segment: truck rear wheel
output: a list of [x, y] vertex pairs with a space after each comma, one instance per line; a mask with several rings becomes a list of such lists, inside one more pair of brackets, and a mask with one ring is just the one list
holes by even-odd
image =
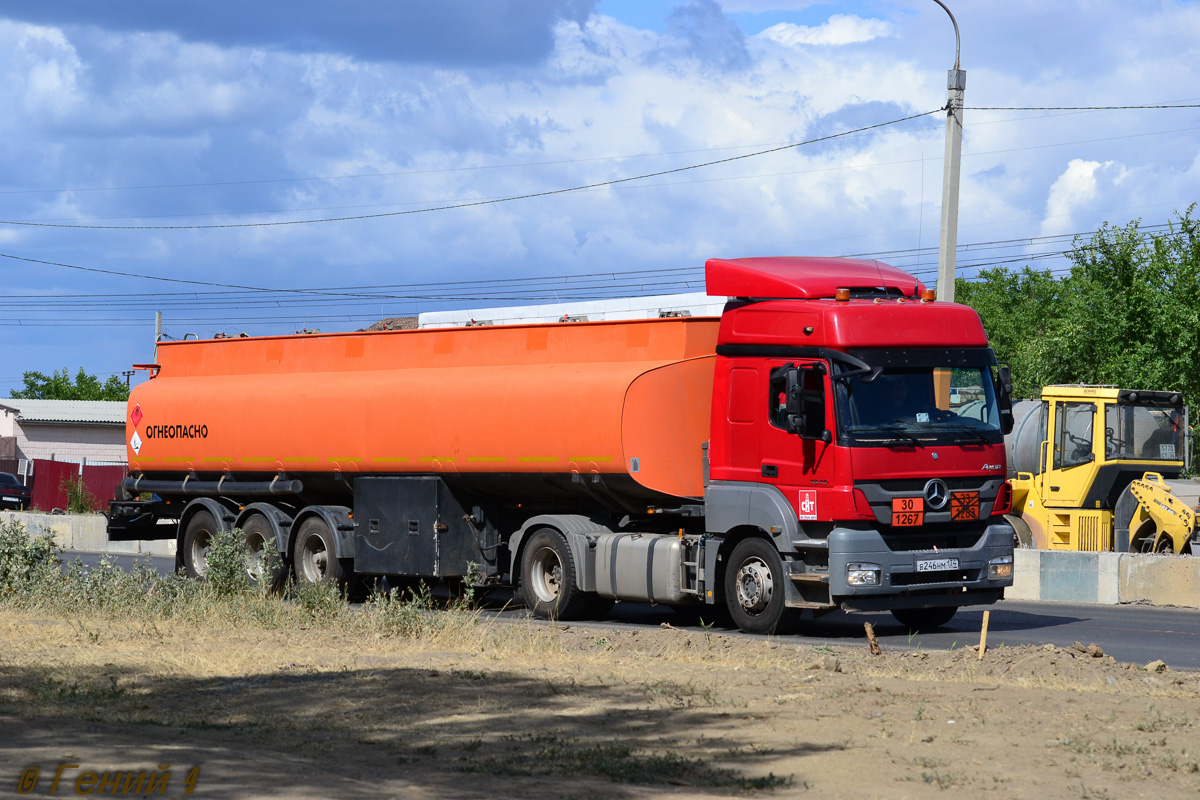
[[257, 513], [247, 519], [242, 528], [244, 536], [244, 547], [247, 558], [247, 575], [251, 584], [256, 585], [265, 581], [272, 587], [277, 587], [284, 579], [286, 570], [278, 553], [275, 534], [268, 520], [261, 514]]
[[587, 616], [593, 605], [593, 595], [581, 591], [578, 587], [577, 571], [568, 542], [554, 530], [544, 529], [533, 534], [523, 551], [521, 592], [525, 605], [538, 618], [570, 620]]
[[904, 609], [896, 609], [891, 611], [894, 618], [904, 626], [913, 631], [930, 631], [945, 625], [955, 616], [958, 607], [947, 607]]
[[337, 584], [345, 581], [346, 573], [336, 555], [333, 533], [323, 519], [316, 517], [310, 517], [301, 524], [295, 540], [293, 563], [297, 582], [313, 584]]
[[786, 581], [790, 579], [784, 572], [782, 560], [772, 544], [760, 538], [748, 538], [738, 543], [731, 553], [724, 581], [726, 605], [735, 625], [743, 632], [761, 634], [786, 634], [796, 631], [800, 618], [800, 610], [786, 607]]
[[206, 572], [206, 556], [213, 537], [218, 531], [216, 521], [209, 511], [199, 511], [190, 518], [187, 524], [183, 538], [182, 561], [185, 573], [189, 578], [198, 579], [204, 577]]

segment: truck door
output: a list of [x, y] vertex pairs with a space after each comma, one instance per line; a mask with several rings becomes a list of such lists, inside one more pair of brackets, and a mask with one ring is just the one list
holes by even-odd
[[1085, 401], [1054, 401], [1051, 405], [1051, 428], [1042, 458], [1047, 462], [1042, 478], [1044, 504], [1048, 507], [1079, 507], [1091, 485], [1096, 470], [1095, 439], [1097, 404]]
[[770, 361], [767, 372], [767, 425], [762, 427], [761, 444], [760, 481], [778, 487], [798, 511], [799, 520], [831, 517], [832, 509], [822, 512], [831, 505], [828, 490], [833, 484], [833, 459], [825, 454], [830, 445], [833, 420], [828, 368], [825, 362], [813, 360]]

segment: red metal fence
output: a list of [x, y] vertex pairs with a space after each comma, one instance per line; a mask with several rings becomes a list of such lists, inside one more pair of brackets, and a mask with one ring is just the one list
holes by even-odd
[[93, 498], [93, 511], [107, 510], [109, 500], [113, 499], [116, 487], [125, 477], [127, 467], [119, 465], [81, 465], [77, 463], [35, 459], [33, 464], [32, 499], [32, 509], [48, 512], [56, 508], [64, 510], [68, 508], [68, 482], [82, 478], [84, 488]]
[[32, 506], [34, 510], [48, 512], [56, 508], [66, 510], [68, 505], [67, 482], [78, 475], [80, 464], [37, 459], [34, 462], [32, 493]]

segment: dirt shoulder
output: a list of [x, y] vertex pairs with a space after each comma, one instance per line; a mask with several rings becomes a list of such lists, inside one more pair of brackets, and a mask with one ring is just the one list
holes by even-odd
[[942, 797], [947, 789], [1005, 797], [1072, 798], [1195, 797], [1200, 789], [1200, 675], [1149, 671], [1080, 649], [1020, 648], [992, 650], [980, 661], [973, 650], [870, 654], [863, 648], [823, 648], [670, 629], [632, 631], [480, 621], [434, 643], [320, 630], [278, 631], [192, 624], [152, 625], [81, 619], [63, 620], [0, 608], [0, 796], [14, 796], [26, 768], [41, 770], [30, 797], [48, 796], [57, 766], [72, 763], [56, 793], [72, 795], [80, 773], [172, 770], [167, 796], [184, 796], [186, 773], [199, 765], [192, 796], [215, 798], [560, 798], [759, 795], [773, 797], [871, 798]]

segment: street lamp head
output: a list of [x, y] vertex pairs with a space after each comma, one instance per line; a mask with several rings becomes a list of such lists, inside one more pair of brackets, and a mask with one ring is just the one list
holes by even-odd
[[[956, 39], [956, 53], [954, 67], [954, 71], [960, 71], [960, 61], [961, 41], [959, 29], [956, 20], [947, 5], [941, 0], [932, 0], [944, 9], [951, 20], [954, 28]], [[957, 88], [952, 86], [950, 88]]]

